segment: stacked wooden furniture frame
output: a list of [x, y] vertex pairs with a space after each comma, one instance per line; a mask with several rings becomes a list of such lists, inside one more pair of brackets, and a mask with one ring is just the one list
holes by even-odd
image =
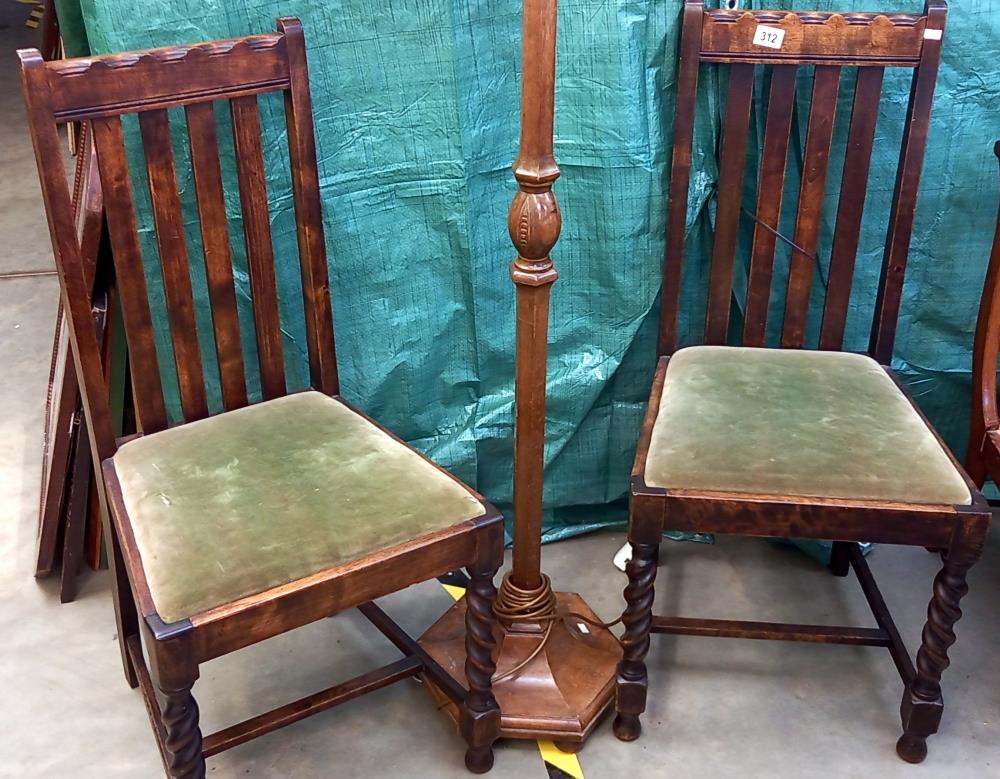
[[[988, 477], [1000, 482], [1000, 413], [997, 406], [997, 367], [1000, 350], [1000, 206], [998, 206], [997, 225], [978, 316], [973, 355], [973, 397], [970, 436], [965, 466], [976, 484], [981, 487]], [[1000, 161], [1000, 141], [996, 141], [994, 152]]]
[[[90, 447], [87, 441], [75, 371], [71, 358], [65, 313], [61, 304], [57, 313], [46, 410], [35, 574], [37, 578], [48, 577], [60, 566], [60, 597], [63, 602], [73, 601], [76, 593], [77, 573], [84, 558], [92, 468]], [[72, 193], [72, 212], [77, 227], [81, 261], [92, 292], [92, 312], [105, 346], [109, 272], [97, 267], [108, 260], [100, 253], [104, 243], [102, 198], [95, 154], [87, 125], [82, 123], [77, 133], [76, 160]]]
[[[281, 19], [276, 33], [219, 42], [46, 63], [35, 49], [20, 52], [23, 87], [94, 459], [102, 464], [101, 501], [110, 520], [105, 528], [126, 678], [143, 693], [166, 771], [172, 777], [204, 777], [206, 757], [403, 678], [424, 674], [459, 705], [470, 770], [489, 770], [500, 715], [491, 691], [494, 575], [502, 561], [502, 517], [491, 505], [340, 398], [303, 30], [296, 19]], [[392, 664], [203, 738], [193, 691], [200, 663], [354, 606], [405, 655]], [[112, 431], [98, 341], [91, 316], [90, 282], [77, 238], [57, 125], [86, 119], [92, 126], [124, 318], [140, 434], [119, 442]], [[287, 391], [257, 98], [267, 93], [283, 94], [302, 280], [311, 389], [293, 394]], [[459, 685], [371, 600], [462, 567], [469, 569], [466, 686]], [[192, 286], [174, 150], [185, 126], [170, 123], [169, 110], [185, 119], [209, 293], [213, 336], [221, 384], [221, 404], [208, 398]], [[181, 404], [180, 418], [168, 423], [132, 190], [148, 180]], [[262, 399], [257, 403], [246, 376], [227, 221], [219, 129], [230, 124], [242, 217]], [[144, 164], [129, 165], [123, 123], [138, 118]], [[217, 122], [216, 108], [228, 110], [228, 121]], [[160, 708], [154, 684], [166, 703]]]
[[[937, 731], [943, 708], [940, 680], [946, 666], [968, 571], [980, 555], [990, 518], [986, 502], [889, 369], [946, 15], [944, 2], [930, 0], [923, 14], [705, 10], [702, 0], [687, 0], [684, 9], [670, 185], [658, 363], [632, 475], [629, 539], [634, 553], [627, 569], [624, 654], [618, 671], [615, 732], [624, 741], [638, 737], [647, 694], [646, 656], [651, 632], [882, 646], [889, 650], [905, 685], [901, 708], [903, 734], [896, 749], [906, 761], [919, 762], [926, 756], [926, 738]], [[841, 575], [854, 568], [878, 626], [866, 628], [779, 624], [652, 615], [659, 541], [665, 529], [751, 536], [834, 540], [833, 570]], [[724, 68], [728, 78], [704, 345], [678, 349], [678, 316], [699, 70]], [[867, 356], [842, 350], [885, 68], [907, 68], [913, 73]], [[857, 544], [862, 541], [926, 546], [944, 551], [914, 666]], [[805, 65], [812, 69], [811, 99], [794, 231], [779, 342], [768, 344], [767, 328], [783, 191], [796, 88]], [[856, 78], [817, 349], [804, 349], [838, 92]], [[758, 69], [771, 70], [740, 346], [725, 346], [739, 322], [731, 316], [737, 291], [734, 281], [749, 120]]]

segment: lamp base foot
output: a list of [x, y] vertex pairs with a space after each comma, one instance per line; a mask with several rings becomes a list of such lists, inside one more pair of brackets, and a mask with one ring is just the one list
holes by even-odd
[[[607, 710], [613, 699], [617, 665], [621, 657], [621, 649], [617, 639], [609, 630], [568, 617], [554, 622], [550, 636], [543, 649], [521, 670], [505, 679], [502, 674], [516, 666], [536, 650], [544, 635], [537, 625], [497, 627], [497, 679], [492, 689], [501, 709], [501, 737], [554, 741], [564, 752], [579, 748]], [[448, 673], [465, 686], [465, 604], [462, 598], [419, 638], [420, 645]], [[577, 593], [556, 593], [560, 613], [575, 612], [596, 620], [600, 620]], [[429, 690], [448, 715], [457, 722], [458, 710], [434, 684], [425, 678]]]

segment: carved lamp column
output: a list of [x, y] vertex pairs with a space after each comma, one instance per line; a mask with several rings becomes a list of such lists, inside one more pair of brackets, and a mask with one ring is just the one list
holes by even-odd
[[[554, 593], [549, 578], [541, 572], [541, 524], [543, 495], [545, 403], [549, 289], [558, 276], [549, 254], [560, 234], [561, 217], [552, 186], [560, 174], [553, 153], [556, 28], [556, 0], [524, 0], [523, 71], [520, 150], [513, 171], [519, 187], [509, 213], [508, 228], [518, 255], [509, 270], [517, 291], [517, 359], [515, 393], [514, 522], [513, 568], [503, 579], [495, 609], [499, 618], [497, 644], [499, 653], [493, 691], [501, 709], [501, 736], [552, 740], [567, 752], [577, 750], [611, 702], [621, 646], [577, 593]], [[464, 684], [464, 603], [460, 601], [424, 634], [419, 643], [444, 668]], [[428, 685], [443, 704], [444, 696]]]

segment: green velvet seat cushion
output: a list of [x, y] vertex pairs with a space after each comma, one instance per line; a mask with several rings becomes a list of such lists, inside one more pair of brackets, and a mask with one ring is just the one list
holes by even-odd
[[680, 349], [669, 360], [646, 463], [645, 480], [648, 486], [687, 490], [950, 505], [971, 504], [971, 495], [961, 474], [900, 389], [875, 361], [863, 355], [836, 352], [709, 346]]
[[151, 595], [160, 618], [170, 623], [485, 514], [483, 503], [465, 487], [339, 401], [312, 390], [265, 402], [134, 440], [122, 446], [112, 459]]

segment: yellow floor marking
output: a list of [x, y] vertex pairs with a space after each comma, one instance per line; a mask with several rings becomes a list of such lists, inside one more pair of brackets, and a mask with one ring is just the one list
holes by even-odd
[[464, 596], [466, 591], [464, 587], [447, 584], [440, 584], [456, 602]]
[[554, 766], [575, 779], [584, 779], [584, 775], [580, 764], [576, 754], [563, 752], [550, 741], [540, 741], [538, 743], [539, 750], [544, 761]]

